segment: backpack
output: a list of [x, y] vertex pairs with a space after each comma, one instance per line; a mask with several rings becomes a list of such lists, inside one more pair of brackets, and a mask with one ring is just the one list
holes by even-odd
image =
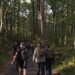
[[18, 55], [20, 60], [24, 60], [28, 59], [28, 52], [26, 48], [19, 48], [19, 52]]
[[52, 49], [48, 48], [50, 49], [46, 49], [46, 58], [49, 59], [53, 59], [54, 55], [53, 57], [53, 53]]
[[44, 48], [42, 47], [38, 47], [37, 56], [38, 57], [43, 57], [44, 53]]

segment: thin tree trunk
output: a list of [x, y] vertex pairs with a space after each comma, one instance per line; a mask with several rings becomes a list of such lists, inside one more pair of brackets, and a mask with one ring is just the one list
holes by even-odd
[[8, 11], [8, 1], [4, 2], [6, 3], [6, 7], [5, 14], [5, 39], [6, 39], [8, 32], [8, 14], [9, 16]]
[[55, 0], [51, 0], [51, 6], [53, 13], [53, 21], [54, 33], [54, 42], [57, 43], [57, 29], [56, 18], [57, 20], [56, 15], [56, 7], [57, 1]]
[[13, 24], [12, 22], [13, 26], [13, 34], [15, 34], [15, 19], [16, 21], [15, 17], [16, 19], [15, 14], [15, 10], [16, 4], [16, 0], [14, 0], [14, 6], [13, 10], [14, 8], [13, 13]]
[[38, 27], [38, 2], [36, 0], [36, 4], [35, 13], [35, 25], [36, 35], [35, 35], [37, 39], [38, 35], [37, 32], [39, 28]]
[[12, 31], [13, 23], [13, 21], [12, 23], [13, 19], [13, 14], [11, 13], [13, 13], [11, 9], [11, 2], [10, 0], [9, 11], [9, 19], [10, 31], [11, 36], [12, 34], [13, 29]]
[[19, 16], [20, 8], [20, 0], [18, 0], [18, 6], [17, 17], [17, 36], [20, 32], [20, 29], [19, 31], [20, 26], [19, 22], [20, 20]]
[[75, 4], [74, 4], [73, 0], [72, 1], [72, 5], [71, 9], [72, 19], [72, 27], [73, 39], [73, 48], [75, 51], [75, 23], [74, 14], [75, 16], [74, 12], [74, 8]]
[[0, 9], [0, 33], [2, 30], [2, 6]]
[[31, 0], [33, 13], [33, 23], [32, 27], [33, 25], [33, 29], [32, 33], [33, 37], [32, 36], [33, 40], [36, 39], [36, 33], [35, 22], [35, 9], [34, 4], [34, 0]]
[[53, 21], [54, 31], [54, 35], [56, 35], [56, 0], [52, 0], [51, 3], [52, 3], [51, 7], [53, 12]]

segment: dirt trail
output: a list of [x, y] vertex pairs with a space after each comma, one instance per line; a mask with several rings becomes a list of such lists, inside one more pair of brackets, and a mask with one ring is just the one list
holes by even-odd
[[[15, 66], [15, 62], [13, 65], [10, 65], [10, 62], [11, 60], [5, 65], [4, 70], [5, 68], [5, 72], [2, 71], [2, 73], [0, 75], [18, 75], [18, 73]], [[37, 68], [35, 64], [35, 63], [32, 62], [32, 58], [30, 57], [28, 62], [27, 75], [36, 75], [36, 72]], [[52, 75], [61, 75], [56, 71], [58, 70], [54, 69], [52, 71]], [[12, 58], [12, 57], [11, 56], [11, 58]]]

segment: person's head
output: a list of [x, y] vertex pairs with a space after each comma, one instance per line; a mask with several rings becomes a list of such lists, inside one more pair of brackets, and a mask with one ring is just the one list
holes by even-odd
[[31, 44], [31, 48], [32, 47], [35, 45]]
[[42, 46], [42, 44], [40, 40], [37, 44], [38, 46]]
[[18, 44], [16, 40], [15, 42], [15, 45]]
[[20, 47], [23, 47], [24, 46], [24, 42], [20, 42]]
[[50, 48], [49, 44], [46, 44], [46, 48]]

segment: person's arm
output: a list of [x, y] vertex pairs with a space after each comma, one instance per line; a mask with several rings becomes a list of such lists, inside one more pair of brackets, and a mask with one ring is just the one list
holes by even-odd
[[17, 56], [17, 51], [13, 57], [13, 59], [11, 63], [12, 64], [13, 64]]
[[35, 48], [33, 56], [33, 61], [35, 61], [37, 54], [37, 48]]

